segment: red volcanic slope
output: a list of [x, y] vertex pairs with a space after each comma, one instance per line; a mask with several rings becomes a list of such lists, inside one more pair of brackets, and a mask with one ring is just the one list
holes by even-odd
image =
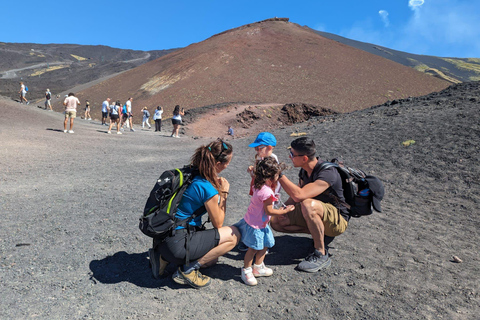
[[165, 115], [169, 116], [174, 106], [178, 104], [187, 109], [225, 102], [289, 103], [294, 102], [308, 103], [342, 112], [348, 112], [384, 103], [388, 100], [417, 96], [444, 89], [449, 83], [380, 57], [325, 38], [308, 29], [281, 19], [271, 19], [247, 25], [218, 34], [200, 43], [196, 43], [138, 67], [87, 89], [79, 93], [80, 99], [88, 99], [98, 106], [107, 97], [124, 101], [130, 96], [134, 98], [133, 107], [138, 114], [145, 105], [151, 109], [159, 104], [165, 107]]

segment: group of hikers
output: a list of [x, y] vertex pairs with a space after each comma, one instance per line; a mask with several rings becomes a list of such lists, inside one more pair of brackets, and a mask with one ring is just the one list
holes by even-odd
[[[257, 277], [267, 277], [273, 275], [273, 270], [265, 265], [265, 257], [269, 249], [274, 246], [275, 240], [271, 228], [279, 232], [288, 233], [306, 233], [312, 236], [314, 246], [311, 253], [296, 267], [300, 270], [307, 272], [316, 272], [329, 266], [331, 262], [326, 246], [326, 242], [343, 233], [346, 229], [350, 218], [345, 203], [340, 175], [335, 168], [320, 169], [321, 160], [316, 157], [316, 147], [314, 141], [307, 137], [298, 138], [290, 143], [289, 157], [294, 167], [300, 168], [298, 184], [290, 181], [282, 172], [287, 166], [279, 161], [273, 151], [276, 145], [276, 138], [270, 132], [261, 132], [250, 146], [256, 150], [255, 164], [247, 169], [251, 176], [250, 195], [250, 203], [243, 219], [231, 226], [224, 226], [226, 204], [230, 190], [230, 183], [219, 174], [227, 168], [233, 157], [232, 145], [224, 140], [219, 139], [197, 148], [191, 158], [190, 166], [198, 169], [198, 173], [184, 192], [177, 209], [176, 218], [182, 220], [194, 216], [186, 227], [180, 225], [164, 239], [153, 239], [153, 246], [149, 251], [150, 264], [154, 278], [164, 277], [167, 264], [172, 263], [177, 266], [172, 278], [176, 283], [189, 285], [195, 288], [207, 287], [211, 282], [211, 278], [200, 273], [200, 268], [212, 266], [217, 262], [219, 257], [230, 251], [238, 244], [246, 248], [244, 265], [241, 269], [241, 278], [246, 285], [257, 285]], [[207, 215], [214, 227], [206, 230], [202, 225], [202, 215]], [[282, 187], [289, 199], [282, 203], [279, 192]]]

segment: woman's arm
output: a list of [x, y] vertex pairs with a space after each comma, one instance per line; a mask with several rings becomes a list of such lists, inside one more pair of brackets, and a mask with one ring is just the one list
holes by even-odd
[[[204, 203], [207, 210], [207, 212], [212, 223], [213, 227], [218, 229], [222, 227], [224, 222], [226, 209], [226, 200], [229, 192], [221, 192], [208, 200]], [[220, 197], [220, 203], [218, 202]]]

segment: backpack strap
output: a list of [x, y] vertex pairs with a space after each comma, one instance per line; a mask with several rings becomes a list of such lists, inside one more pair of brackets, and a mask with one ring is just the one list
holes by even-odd
[[[345, 201], [343, 201], [336, 195], [331, 191], [328, 190], [331, 188], [329, 188], [323, 192], [326, 192], [326, 196], [327, 195], [336, 201], [336, 202], [341, 204], [345, 206], [350, 213], [351, 206]], [[323, 170], [325, 170], [332, 167], [336, 168], [337, 170], [341, 168], [340, 167], [339, 164], [332, 162], [326, 162], [328, 161], [324, 162], [320, 165], [320, 171]], [[338, 159], [336, 159], [331, 160], [334, 161]], [[342, 188], [343, 186], [343, 180], [342, 182]], [[342, 179], [341, 175], [340, 178]]]

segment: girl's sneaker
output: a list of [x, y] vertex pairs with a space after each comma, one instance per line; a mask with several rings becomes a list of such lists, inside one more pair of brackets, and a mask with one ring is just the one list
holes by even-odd
[[267, 277], [272, 275], [273, 274], [273, 270], [270, 268], [266, 267], [263, 261], [261, 265], [258, 265], [254, 264], [253, 267], [253, 272], [252, 272], [255, 277]]
[[245, 284], [252, 286], [253, 286], [257, 285], [257, 281], [255, 277], [252, 272], [252, 267], [247, 267], [249, 268], [242, 268], [241, 271], [241, 277]]

